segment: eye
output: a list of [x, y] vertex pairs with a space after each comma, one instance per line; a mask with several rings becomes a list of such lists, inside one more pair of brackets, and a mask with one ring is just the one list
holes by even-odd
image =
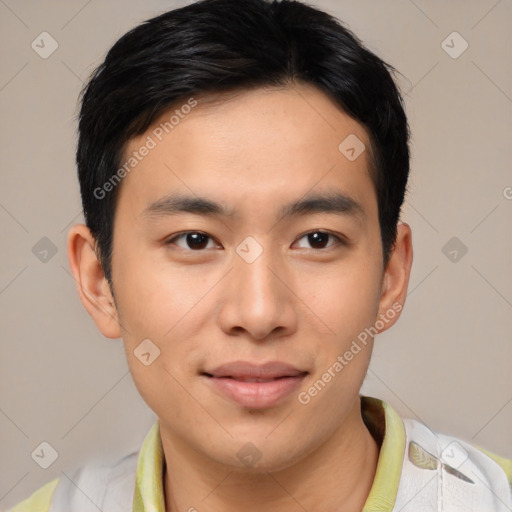
[[[209, 240], [213, 242], [213, 239], [205, 233], [194, 231], [187, 232], [181, 233], [166, 241], [166, 245], [176, 245], [184, 249], [191, 249], [195, 251], [199, 251], [203, 249], [208, 248], [208, 242]], [[184, 239], [186, 246], [180, 245], [174, 242], [181, 239]]]
[[[313, 249], [325, 249], [337, 244], [346, 245], [345, 241], [341, 237], [329, 232], [316, 230], [308, 233], [302, 236], [299, 240], [306, 239], [309, 244], [311, 244]], [[325, 245], [328, 243], [329, 237], [335, 239], [335, 243], [330, 245]]]

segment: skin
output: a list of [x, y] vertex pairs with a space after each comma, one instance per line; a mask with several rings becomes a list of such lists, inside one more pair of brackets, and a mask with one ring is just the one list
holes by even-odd
[[[373, 339], [306, 405], [299, 403], [297, 393], [308, 390], [364, 330], [398, 304], [404, 305], [412, 262], [411, 229], [406, 223], [399, 223], [397, 241], [387, 267], [383, 269], [376, 194], [369, 173], [369, 140], [365, 128], [341, 111], [321, 92], [310, 85], [294, 84], [284, 88], [260, 89], [217, 97], [215, 102], [201, 101], [122, 181], [115, 217], [112, 266], [115, 301], [94, 251], [95, 242], [85, 225], [73, 226], [68, 235], [69, 260], [82, 302], [104, 337], [123, 339], [130, 371], [141, 396], [158, 417], [166, 464], [164, 481], [167, 512], [194, 510], [207, 511], [361, 511], [371, 488], [380, 449], [362, 420], [359, 391], [369, 365]], [[233, 360], [283, 361], [309, 373], [298, 390], [274, 407], [255, 409], [238, 405], [214, 390], [200, 372]], [[276, 220], [279, 207], [311, 192], [339, 190], [361, 203], [365, 218], [323, 212]], [[232, 218], [188, 214], [154, 217], [143, 216], [146, 206], [173, 191], [205, 196], [237, 212]], [[349, 161], [337, 148], [349, 134], [355, 134], [367, 148], [356, 161]], [[147, 337], [159, 348], [160, 356], [147, 367], [134, 356], [134, 350]], [[253, 236], [264, 252], [250, 264], [236, 253], [236, 248], [247, 236]], [[245, 444], [253, 443], [262, 459], [248, 468], [236, 456]], [[199, 250], [184, 237], [165, 244], [173, 237], [185, 231], [199, 231], [210, 236]], [[331, 237], [317, 246], [306, 235], [322, 229], [348, 239], [348, 246]], [[126, 155], [141, 147], [153, 128], [127, 143]], [[399, 317], [398, 312], [380, 331], [388, 329]]]

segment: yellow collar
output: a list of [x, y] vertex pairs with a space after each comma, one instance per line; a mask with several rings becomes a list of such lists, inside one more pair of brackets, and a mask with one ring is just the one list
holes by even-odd
[[405, 427], [400, 417], [388, 403], [375, 398], [361, 396], [361, 408], [364, 421], [374, 438], [382, 439], [376, 472], [373, 484], [362, 512], [391, 512], [394, 506], [400, 480], [405, 449]]
[[[392, 511], [396, 497], [400, 478], [405, 447], [405, 433], [404, 426], [399, 416], [387, 403], [375, 398], [361, 396], [361, 407], [363, 418], [371, 433], [381, 445], [378, 463], [374, 482], [362, 512], [388, 512]], [[163, 484], [163, 474], [165, 459], [159, 431], [159, 421], [157, 420], [148, 433], [142, 445], [137, 462], [136, 481], [133, 505], [133, 512], [165, 512], [165, 508]]]

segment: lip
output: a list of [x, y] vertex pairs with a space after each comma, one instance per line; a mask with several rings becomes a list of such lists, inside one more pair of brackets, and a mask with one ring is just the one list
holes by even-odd
[[258, 364], [242, 361], [229, 362], [214, 369], [202, 373], [214, 390], [222, 395], [226, 396], [243, 407], [261, 409], [273, 407], [283, 400], [299, 387], [308, 372], [300, 370], [288, 363], [273, 361], [262, 364]]
[[223, 364], [211, 370], [203, 372], [217, 378], [228, 377], [239, 380], [250, 379], [271, 379], [283, 377], [294, 377], [305, 372], [288, 363], [277, 361], [272, 361], [261, 364], [257, 364], [252, 362], [240, 361], [231, 362]]

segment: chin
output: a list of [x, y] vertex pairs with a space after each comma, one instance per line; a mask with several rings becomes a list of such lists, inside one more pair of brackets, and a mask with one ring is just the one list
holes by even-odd
[[[308, 453], [314, 449], [312, 446], [307, 446], [295, 435], [285, 434], [285, 437], [276, 435], [273, 440], [268, 438], [268, 433], [251, 436], [234, 436], [233, 440], [219, 446], [220, 450], [215, 453], [207, 453], [206, 455], [220, 465], [227, 466], [234, 471], [245, 474], [263, 474], [271, 472], [276, 472], [288, 469], [305, 457]], [[285, 440], [295, 440], [289, 445]]]

